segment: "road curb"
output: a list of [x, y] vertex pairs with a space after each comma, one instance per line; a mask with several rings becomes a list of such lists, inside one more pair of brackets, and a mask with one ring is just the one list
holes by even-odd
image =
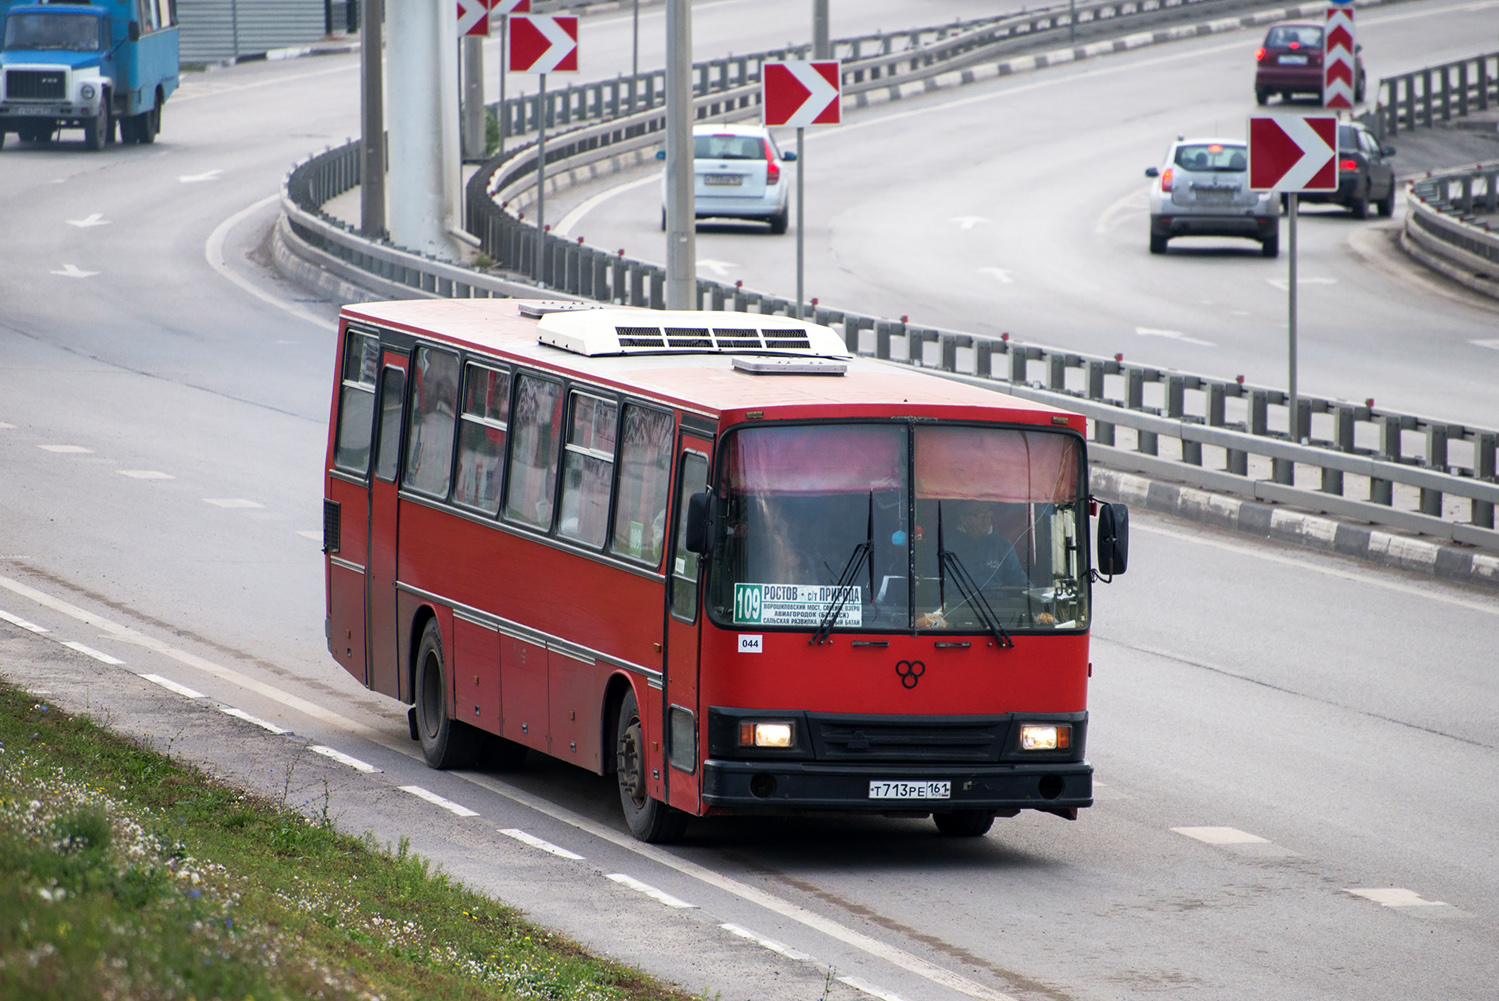
[[1091, 486], [1098, 496], [1187, 520], [1260, 538], [1274, 540], [1459, 583], [1474, 584], [1499, 591], [1499, 556], [1484, 554], [1467, 547], [1436, 543], [1277, 505], [1247, 500], [1094, 465], [1090, 470]]

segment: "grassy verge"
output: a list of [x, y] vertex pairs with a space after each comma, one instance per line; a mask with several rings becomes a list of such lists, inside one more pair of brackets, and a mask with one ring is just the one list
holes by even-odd
[[591, 957], [574, 944], [528, 923], [512, 910], [467, 890], [407, 850], [341, 834], [325, 819], [312, 819], [237, 790], [7, 686], [0, 685], [0, 999], [118, 998], [271, 1001], [278, 998], [423, 999], [520, 998], [679, 1001], [687, 996], [623, 966]]

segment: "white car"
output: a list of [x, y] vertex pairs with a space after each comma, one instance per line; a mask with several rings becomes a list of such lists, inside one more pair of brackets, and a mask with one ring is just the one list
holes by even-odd
[[[762, 126], [718, 124], [693, 126], [695, 217], [759, 220], [769, 223], [772, 234], [784, 234], [789, 226], [788, 195], [789, 181], [782, 164], [796, 160], [795, 153], [781, 153], [768, 129]], [[662, 176], [662, 231], [666, 229], [665, 180]], [[657, 159], [665, 159], [665, 151], [658, 151]]]
[[1162, 166], [1148, 168], [1144, 174], [1154, 180], [1150, 193], [1150, 253], [1164, 254], [1168, 240], [1182, 235], [1240, 236], [1259, 241], [1264, 257], [1278, 257], [1280, 203], [1273, 193], [1251, 191], [1248, 185], [1247, 152], [1243, 139], [1179, 139], [1169, 147]]

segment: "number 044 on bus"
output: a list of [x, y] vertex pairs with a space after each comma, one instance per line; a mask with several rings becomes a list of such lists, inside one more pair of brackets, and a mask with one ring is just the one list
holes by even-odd
[[334, 658], [367, 687], [409, 704], [410, 731], [432, 767], [517, 767], [531, 750], [616, 778], [624, 815], [635, 835], [650, 842], [679, 838], [691, 816], [844, 812], [930, 814], [943, 834], [973, 836], [1025, 808], [1072, 818], [1092, 801], [1092, 769], [1085, 757], [1092, 583], [1126, 569], [1127, 511], [1089, 498], [1084, 417], [851, 354], [831, 328], [750, 313], [671, 312], [478, 299], [346, 306], [341, 319], [327, 458], [324, 520], [328, 641]]

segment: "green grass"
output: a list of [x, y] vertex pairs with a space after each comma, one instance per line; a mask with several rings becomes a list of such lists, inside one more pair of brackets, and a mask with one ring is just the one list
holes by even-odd
[[264, 1001], [285, 998], [368, 999], [630, 999], [680, 1001], [687, 996], [634, 970], [589, 956], [579, 946], [524, 921], [515, 911], [466, 889], [407, 849], [339, 833], [325, 816], [311, 818], [228, 787], [195, 770], [0, 684], [0, 998], [15, 1001], [85, 998]]

